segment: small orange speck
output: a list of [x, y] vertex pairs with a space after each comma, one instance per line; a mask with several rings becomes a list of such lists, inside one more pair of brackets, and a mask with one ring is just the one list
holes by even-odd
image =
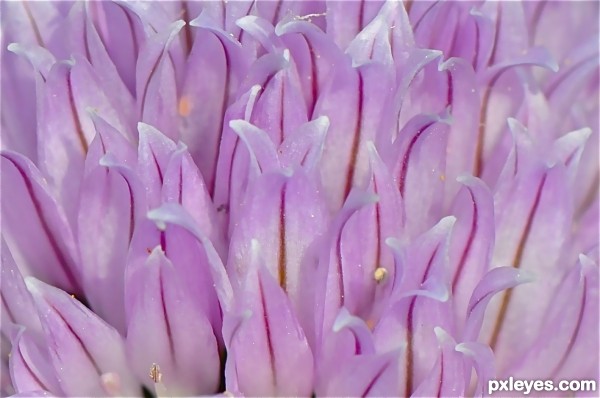
[[187, 96], [183, 96], [180, 100], [178, 106], [178, 112], [180, 116], [187, 117], [191, 113], [192, 107], [192, 103], [189, 97]]
[[70, 297], [74, 299], [77, 297], [73, 294], [69, 295], [72, 296]]
[[371, 332], [374, 328], [376, 324], [375, 320], [371, 319], [369, 319], [365, 322], [367, 326]]
[[442, 182], [446, 180], [446, 178], [445, 174], [440, 174], [439, 178]]

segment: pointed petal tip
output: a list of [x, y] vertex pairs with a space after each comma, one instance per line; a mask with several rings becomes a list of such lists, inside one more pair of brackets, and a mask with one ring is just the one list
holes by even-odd
[[171, 29], [171, 35], [176, 35], [186, 24], [186, 22], [184, 20], [180, 19], [175, 21], [168, 27]]
[[458, 219], [454, 216], [450, 215], [443, 218], [438, 222], [437, 226], [443, 230], [450, 229], [453, 227], [457, 220]]
[[385, 239], [385, 244], [392, 249], [396, 251], [401, 251], [403, 247], [402, 242], [398, 239], [393, 237], [389, 237]]
[[159, 133], [159, 132], [156, 128], [149, 124], [142, 122], [138, 122], [137, 124], [137, 128], [138, 132], [140, 135], [140, 141], [144, 138], [149, 135], [155, 135]]
[[454, 340], [446, 330], [439, 326], [435, 326], [437, 327], [434, 327], [434, 332], [436, 336], [437, 340], [440, 345], [442, 345], [447, 342], [454, 342]]
[[46, 284], [32, 276], [28, 276], [24, 278], [24, 282], [27, 288], [31, 295], [35, 297], [40, 295]]
[[314, 123], [319, 127], [325, 130], [326, 130], [329, 128], [330, 124], [330, 120], [328, 116], [324, 115], [322, 115], [313, 120], [313, 124]]
[[12, 42], [7, 45], [7, 50], [16, 54], [19, 54], [23, 46], [16, 42]]
[[580, 253], [578, 257], [579, 261], [581, 265], [584, 270], [589, 269], [595, 269], [597, 268], [597, 264], [595, 263], [593, 259], [582, 253]]
[[241, 28], [242, 29], [246, 29], [250, 26], [255, 25], [257, 21], [257, 20], [261, 19], [257, 16], [253, 15], [247, 15], [240, 18], [239, 18], [235, 21], [235, 25]]
[[109, 168], [112, 167], [116, 167], [120, 166], [119, 162], [118, 161], [114, 155], [110, 153], [107, 153], [101, 157], [98, 162], [99, 165], [105, 167]]
[[471, 187], [481, 180], [470, 174], [460, 174], [456, 179], [457, 182], [463, 185]]
[[160, 245], [156, 245], [151, 251], [149, 255], [148, 256], [148, 261], [155, 261], [165, 259], [165, 255], [164, 251]]
[[526, 131], [527, 129], [520, 121], [515, 118], [511, 117], [507, 118], [507, 123], [512, 133], [523, 131]]
[[[243, 129], [252, 126], [252, 124], [245, 120], [241, 119], [234, 119], [229, 122], [229, 127], [234, 130], [235, 133], [239, 135], [243, 134]], [[260, 90], [260, 86], [256, 85], [252, 88], [257, 87], [259, 91]]]

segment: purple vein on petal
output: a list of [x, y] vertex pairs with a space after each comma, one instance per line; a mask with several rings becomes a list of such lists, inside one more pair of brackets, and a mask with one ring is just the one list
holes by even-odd
[[[50, 309], [54, 311], [58, 318], [63, 322], [65, 326], [75, 339], [81, 347], [85, 355], [93, 366], [99, 376], [103, 373], [96, 362], [86, 346], [79, 335], [75, 332], [71, 326], [57, 309], [53, 306], [49, 304]], [[57, 351], [57, 355], [60, 355], [60, 351]]]
[[[527, 223], [519, 241], [519, 243], [512, 265], [515, 269], [520, 269], [523, 254], [540, 201], [544, 185], [546, 181], [547, 175], [545, 174], [541, 181], [537, 191], [534, 203], [527, 219]], [[501, 302], [501, 306], [497, 317], [495, 323], [489, 345], [493, 350], [497, 344], [499, 336], [503, 326], [512, 297], [513, 289], [511, 288], [505, 292]]]
[[[228, 99], [230, 88], [231, 80], [230, 69], [230, 61], [228, 52], [225, 44], [219, 36], [215, 35], [217, 39], [222, 47], [225, 65], [224, 71], [225, 75], [225, 81], [222, 98], [220, 115], [224, 115], [228, 104]], [[218, 160], [218, 156], [215, 156], [213, 167], [213, 173], [208, 190], [209, 195], [214, 198], [214, 194], [216, 182], [216, 177]], [[222, 139], [225, 116], [219, 118], [219, 124], [217, 132], [218, 137], [216, 141], [217, 147], [217, 152]], [[237, 136], [236, 138], [236, 148], [237, 146]], [[235, 154], [235, 148], [234, 150], [234, 156]], [[232, 164], [233, 162], [233, 157], [232, 158]]]
[[399, 190], [402, 197], [404, 198], [407, 173], [412, 150], [414, 146], [420, 137], [428, 128], [435, 123], [431, 122], [422, 127], [412, 139], [403, 158], [402, 163], [402, 168], [399, 180]]
[[55, 256], [62, 268], [61, 268], [70, 284], [77, 290], [80, 290], [78, 282], [72, 271], [69, 267], [68, 262], [59, 248], [56, 239], [52, 233], [46, 219], [44, 218], [40, 203], [36, 197], [32, 185], [23, 169], [14, 161], [8, 157], [4, 157], [10, 161], [19, 173], [25, 184], [26, 188], [34, 206], [36, 214], [37, 215], [43, 230], [49, 242]]
[[358, 75], [358, 94], [357, 113], [353, 138], [349, 163], [348, 164], [346, 174], [346, 181], [344, 194], [344, 198], [347, 197], [352, 187], [358, 154], [361, 138], [363, 111], [364, 91], [363, 86], [364, 84], [362, 76], [359, 70]]
[[[406, 361], [406, 368], [405, 377], [406, 379], [405, 396], [408, 397], [412, 394], [413, 387], [414, 367], [414, 338], [413, 331], [414, 327], [413, 320], [414, 307], [418, 298], [417, 296], [412, 296], [407, 315], [407, 338]], [[433, 261], [439, 249], [439, 244], [433, 252], [428, 262], [421, 284], [425, 282], [429, 275]]]
[[67, 79], [67, 85], [70, 109], [72, 118], [75, 125], [75, 128], [78, 139], [84, 153], [87, 153], [88, 149], [88, 144], [84, 134], [82, 126], [81, 121], [77, 112], [72, 88], [71, 75], [70, 70]]
[[279, 256], [278, 260], [279, 278], [279, 283], [283, 290], [287, 292], [287, 272], [286, 265], [287, 261], [286, 234], [285, 216], [286, 210], [286, 189], [287, 183], [284, 183], [281, 191], [280, 202], [279, 232]]
[[[162, 274], [162, 266], [158, 273], [160, 290], [161, 306], [163, 313], [163, 318], [165, 322], [165, 329], [167, 337], [169, 343], [169, 347], [174, 363], [176, 363], [176, 356], [173, 338], [172, 334], [171, 325], [169, 318], [165, 300], [165, 292], [163, 279]], [[161, 233], [161, 247], [163, 243], [162, 241], [163, 239], [164, 233]]]
[[467, 187], [471, 198], [473, 211], [471, 225], [467, 242], [466, 246], [463, 251], [456, 271], [452, 283], [452, 291], [455, 291], [458, 281], [461, 275], [467, 258], [470, 252], [475, 236], [477, 232], [478, 208], [477, 204], [475, 200], [474, 195], [471, 188]]
[[554, 376], [560, 371], [566, 362], [570, 355], [577, 339], [580, 331], [583, 318], [587, 302], [587, 279], [583, 276], [583, 283], [581, 303], [579, 311], [576, 325], [573, 333], [570, 339], [567, 347], [560, 360], [555, 368], [550, 374]]
[[258, 275], [258, 281], [259, 293], [263, 315], [265, 331], [265, 335], [268, 349], [271, 372], [273, 380], [273, 385], [276, 386], [277, 384], [277, 370], [275, 364], [274, 348], [272, 343], [271, 328], [270, 322], [264, 295], [264, 291], [261, 278]]
[[387, 360], [383, 365], [378, 371], [373, 378], [364, 391], [360, 396], [363, 397], [367, 397], [370, 392], [376, 384], [377, 382], [387, 369], [391, 363]]

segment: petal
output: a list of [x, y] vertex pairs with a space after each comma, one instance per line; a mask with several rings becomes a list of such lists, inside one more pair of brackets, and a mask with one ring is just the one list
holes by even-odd
[[381, 7], [377, 14], [352, 40], [349, 44], [346, 51], [352, 58], [355, 65], [361, 65], [370, 62], [376, 62], [388, 66], [390, 72], [394, 72], [394, 63], [392, 51], [392, 40], [390, 30], [395, 28], [396, 19], [399, 18], [403, 8], [401, 2], [391, 1], [387, 1]]
[[109, 98], [115, 109], [118, 110], [124, 125], [122, 127], [127, 127], [126, 136], [131, 137], [133, 132], [134, 100], [131, 94], [120, 78], [115, 66], [107, 53], [101, 38], [92, 21], [90, 16], [91, 10], [85, 10], [86, 6], [82, 4], [76, 4], [71, 8], [67, 22], [67, 31], [66, 33], [71, 41], [70, 48], [72, 53], [78, 53], [79, 56], [85, 57], [92, 67], [95, 75], [104, 91], [109, 94]]
[[455, 351], [456, 342], [441, 328], [437, 327], [434, 331], [438, 340], [439, 348], [439, 357], [427, 376], [411, 396], [418, 397], [438, 397], [461, 396], [465, 395], [465, 379], [466, 377], [461, 354]]
[[411, 120], [399, 134], [399, 138], [394, 144], [396, 155], [392, 173], [398, 183], [398, 188], [405, 204], [405, 212], [413, 216], [406, 219], [406, 227], [409, 236], [414, 236], [432, 227], [435, 222], [440, 219], [442, 212], [444, 182], [441, 176], [445, 174], [445, 163], [446, 145], [448, 137], [448, 127], [444, 120], [437, 117], [419, 116]]
[[314, 112], [316, 103], [332, 74], [348, 61], [343, 53], [330, 39], [324, 32], [317, 28], [314, 24], [302, 19], [283, 20], [276, 26], [275, 33], [281, 37], [290, 53], [290, 59], [297, 72], [306, 104], [309, 119], [313, 119], [317, 116]]
[[11, 379], [16, 391], [22, 393], [27, 391], [42, 390], [53, 392], [57, 395], [62, 395], [62, 390], [58, 382], [57, 377], [51, 363], [49, 353], [45, 346], [41, 345], [38, 340], [28, 331], [20, 331], [12, 340], [12, 349], [9, 361]]
[[346, 49], [351, 41], [375, 16], [384, 3], [384, 1], [362, 1], [346, 4], [335, 1], [327, 2], [327, 9], [326, 17], [327, 25], [327, 34], [332, 37], [336, 44], [342, 49]]
[[33, 274], [48, 282], [77, 294], [81, 293], [77, 253], [73, 236], [64, 214], [49, 192], [46, 182], [32, 163], [21, 155], [5, 151], [1, 156], [3, 174], [2, 183], [2, 234], [17, 264], [21, 265], [21, 271], [26, 275]]
[[[218, 151], [225, 123], [224, 119], [226, 110], [234, 100], [234, 96], [246, 74], [250, 61], [248, 51], [226, 33], [220, 30], [199, 26], [196, 35], [193, 47], [187, 61], [187, 71], [179, 101], [179, 114], [181, 118], [181, 139], [188, 145], [190, 153], [201, 171], [210, 193], [214, 194], [215, 179]], [[197, 26], [193, 20], [192, 25]]]
[[169, 203], [147, 213], [148, 219], [153, 220], [161, 229], [166, 229], [168, 224], [173, 224], [186, 230], [194, 236], [202, 245], [206, 254], [211, 275], [214, 281], [213, 285], [216, 291], [219, 301], [224, 312], [228, 311], [232, 308], [233, 292], [232, 286], [224, 267], [223, 263], [211, 242], [193, 221], [189, 215], [180, 205]]
[[487, 307], [494, 295], [524, 283], [532, 282], [532, 278], [530, 274], [510, 267], [496, 267], [485, 274], [473, 291], [465, 314], [466, 318], [465, 329], [463, 335], [463, 340], [468, 341], [473, 341], [477, 340], [481, 326], [484, 320], [484, 315]]
[[399, 366], [397, 353], [393, 352], [388, 354], [359, 355], [346, 359], [342, 363], [338, 363], [327, 380], [325, 385], [322, 390], [317, 392], [317, 396], [356, 396], [367, 397], [400, 396], [398, 378]]
[[375, 354], [375, 347], [372, 335], [366, 323], [360, 318], [351, 314], [345, 307], [342, 307], [333, 325], [332, 329], [334, 333], [338, 333], [344, 330], [350, 331], [355, 340], [355, 353], [362, 355]]
[[247, 147], [250, 158], [250, 163], [252, 170], [251, 177], [255, 177], [265, 172], [274, 171], [279, 170], [279, 160], [277, 156], [275, 145], [267, 133], [254, 125], [242, 120], [233, 120], [228, 124], [232, 129], [241, 139]]
[[411, 4], [410, 11], [410, 17], [414, 31], [415, 39], [421, 48], [432, 48], [442, 50], [448, 57], [453, 56], [459, 46], [471, 38], [467, 35], [461, 36], [462, 18], [468, 6], [459, 3], [443, 2], [438, 2], [434, 3], [417, 3]]
[[243, 200], [247, 186], [248, 172], [250, 165], [250, 155], [241, 141], [240, 136], [229, 126], [232, 121], [240, 119], [248, 122], [257, 96], [261, 86], [253, 86], [246, 92], [228, 109], [224, 118], [224, 126], [216, 168], [216, 176], [214, 181], [213, 200], [228, 235], [230, 236], [233, 225], [229, 220], [235, 220], [240, 209], [240, 204]]
[[[365, 188], [368, 181], [369, 160], [366, 142], [376, 140], [376, 134], [382, 126], [391, 126], [386, 122], [394, 116], [392, 112], [387, 112], [386, 105], [393, 97], [394, 88], [383, 73], [384, 66], [376, 64], [366, 64], [356, 69], [352, 65], [340, 63], [338, 70], [325, 87], [315, 107], [314, 115], [328, 115], [330, 123], [321, 164], [321, 176], [331, 209], [339, 209], [353, 186]], [[384, 134], [388, 129], [382, 128]]]
[[[4, 105], [2, 109], [2, 119], [0, 123], [2, 130], [2, 149], [9, 149], [23, 154], [37, 163], [37, 138], [36, 133], [37, 123], [36, 116], [31, 116], [29, 107], [37, 101], [36, 92], [42, 84], [42, 75], [36, 70], [32, 71], [26, 60], [19, 57], [19, 53], [25, 53], [28, 59], [37, 61], [39, 57], [33, 56], [26, 46], [12, 43], [2, 50], [2, 62], [0, 66], [2, 89], [0, 93], [1, 99]], [[2, 3], [2, 7], [7, 6]]]
[[0, 269], [0, 284], [1, 288], [0, 292], [2, 307], [2, 333], [9, 337], [13, 325], [20, 325], [25, 326], [28, 331], [35, 334], [41, 332], [41, 325], [37, 316], [31, 316], [35, 310], [31, 296], [27, 290], [21, 274], [4, 239], [2, 238], [1, 258]]
[[[311, 394], [313, 378], [313, 356], [303, 331], [284, 292], [267, 270], [257, 264], [246, 280], [237, 305], [239, 313], [250, 312], [240, 323], [232, 314], [226, 315], [224, 330], [224, 336], [228, 349], [228, 371], [226, 371], [226, 379], [229, 387], [231, 383], [237, 386], [244, 395], [280, 395], [303, 396]], [[255, 258], [248, 261], [257, 261]]]
[[221, 254], [224, 250], [224, 245], [223, 238], [217, 224], [217, 215], [203, 179], [189, 152], [182, 148], [173, 153], [164, 172], [164, 183], [162, 189], [162, 199], [164, 203], [179, 203], [186, 210], [201, 229], [209, 238], [218, 249]]
[[[440, 57], [442, 54], [439, 50], [417, 49], [401, 50], [401, 55], [398, 55], [396, 72], [398, 89], [394, 92], [393, 100], [387, 104], [390, 113], [396, 116], [391, 118], [392, 124], [392, 134], [383, 136], [385, 145], [389, 144], [390, 140], [394, 141], [399, 135], [402, 126], [408, 123], [414, 116], [425, 114], [435, 114], [445, 110], [445, 96], [423, 96], [423, 91], [430, 91], [430, 73], [438, 74], [439, 72], [432, 62]], [[438, 109], [442, 100], [442, 109]], [[432, 108], [432, 99], [434, 107]]]
[[132, 361], [132, 367], [140, 379], [145, 380], [154, 363], [159, 365], [162, 373], [162, 381], [169, 394], [181, 395], [214, 393], [218, 387], [219, 359], [216, 339], [209, 321], [191, 297], [182, 279], [183, 274], [177, 272], [161, 248], [157, 246], [151, 252], [143, 263], [131, 264], [125, 287], [129, 307], [127, 335], [126, 341], [128, 354]]
[[[209, 253], [194, 234], [179, 225], [166, 225], [162, 222], [144, 219], [138, 222], [134, 237], [131, 243], [127, 268], [125, 272], [126, 281], [131, 280], [133, 274], [139, 269], [143, 269], [148, 259], [148, 254], [156, 247], [160, 247], [164, 251], [164, 256], [174, 269], [188, 289], [186, 296], [192, 302], [194, 307], [208, 319], [215, 330], [219, 330], [221, 326], [221, 310], [215, 290], [215, 283], [211, 269], [211, 256], [217, 255], [212, 247], [213, 253]], [[126, 292], [126, 313], [130, 318], [134, 299], [130, 295], [131, 289]], [[182, 208], [178, 207], [191, 225], [199, 229], [192, 218]], [[166, 203], [164, 207], [179, 206], [174, 203]]]
[[64, 40], [55, 40], [57, 28], [65, 20], [60, 11], [66, 6], [54, 3], [50, 4], [22, 3], [2, 3], [0, 12], [4, 16], [2, 26], [2, 52], [1, 75], [2, 87], [1, 94], [2, 104], [2, 147], [16, 151], [25, 155], [37, 164], [37, 144], [36, 133], [38, 118], [32, 114], [31, 106], [36, 103], [36, 87], [37, 73], [33, 74], [26, 61], [10, 53], [6, 45], [16, 42], [25, 48], [40, 47], [48, 48], [52, 53], [58, 47], [64, 47]]
[[449, 270], [451, 278], [453, 301], [458, 322], [457, 325], [462, 325], [465, 319], [469, 298], [475, 287], [489, 267], [494, 243], [494, 208], [492, 194], [482, 181], [473, 177], [463, 176], [458, 179], [463, 186], [456, 197], [453, 208], [453, 214], [458, 218], [452, 233], [450, 248], [450, 265]]
[[30, 277], [24, 280], [34, 299], [46, 337], [51, 359], [61, 388], [67, 395], [84, 395], [105, 394], [100, 378], [103, 373], [114, 372], [120, 375], [121, 383], [121, 394], [134, 394], [139, 390], [137, 383], [128, 370], [123, 341], [118, 332], [95, 315], [75, 299], [59, 289], [50, 286]]
[[[124, 298], [124, 272], [127, 255], [135, 224], [140, 212], [139, 188], [132, 186], [130, 182], [116, 167], [106, 167], [97, 163], [96, 167], [91, 167], [82, 183], [78, 223], [78, 241], [80, 250], [83, 281], [86, 297], [95, 312], [124, 334], [125, 330]], [[100, 146], [109, 147], [119, 142], [99, 134], [92, 143], [89, 151], [102, 153]], [[115, 294], [106, 295], [106, 291], [111, 291]]]
[[385, 242], [389, 238], [401, 238], [405, 220], [400, 196], [391, 175], [381, 159], [372, 143], [367, 143], [371, 171], [369, 191], [380, 199], [375, 203], [366, 205], [352, 215], [342, 230], [340, 236], [340, 257], [342, 269], [344, 276], [345, 305], [352, 312], [366, 319], [371, 325], [375, 324], [382, 308], [391, 293], [396, 275], [395, 265], [392, 252]]
[[84, 176], [90, 171], [100, 164], [102, 158], [109, 152], [113, 159], [124, 165], [134, 168], [137, 161], [137, 156], [136, 151], [131, 142], [127, 140], [123, 133], [118, 130], [104, 119], [98, 115], [92, 112], [90, 115], [96, 132], [94, 139], [90, 145], [86, 158]]
[[[542, 378], [550, 376], [559, 379], [594, 377], [598, 370], [598, 364], [589, 353], [598, 351], [597, 327], [598, 323], [598, 266], [585, 256], [580, 254], [579, 260], [575, 266], [567, 272], [565, 278], [556, 291], [551, 304], [544, 318], [543, 326], [539, 331], [540, 335], [532, 347], [524, 354], [522, 359], [509, 370], [510, 374], [520, 378]], [[552, 329], [551, 335], [544, 332]]]
[[48, 76], [52, 67], [56, 62], [55, 58], [46, 48], [34, 45], [27, 45], [20, 43], [12, 43], [7, 46], [8, 50], [27, 59], [31, 64], [37, 74], [45, 80]]
[[2, 5], [2, 11], [4, 15], [11, 15], [11, 18], [6, 18], [6, 24], [2, 29], [10, 39], [6, 42], [20, 42], [28, 45], [33, 44], [47, 48], [53, 53], [65, 47], [65, 42], [54, 36], [60, 27], [60, 22], [64, 22], [65, 11], [70, 5], [60, 5], [52, 3], [46, 4], [28, 4], [8, 3]]
[[424, 379], [434, 365], [438, 355], [434, 328], [439, 326], [447, 330], [454, 329], [449, 293], [446, 285], [444, 273], [447, 266], [447, 251], [450, 231], [455, 221], [453, 217], [446, 217], [407, 248], [406, 258], [409, 259], [402, 282], [395, 286], [396, 296], [383, 313], [379, 322], [375, 327], [374, 332], [376, 347], [379, 352], [400, 350], [399, 366], [402, 370], [399, 378], [400, 390], [408, 397]]
[[138, 149], [138, 165], [137, 169], [140, 178], [145, 187], [148, 208], [158, 207], [161, 202], [161, 192], [164, 181], [164, 177], [171, 155], [176, 149], [176, 144], [161, 132], [152, 126], [141, 122], [137, 124], [140, 138]]
[[[572, 226], [572, 196], [567, 187], [567, 174], [564, 166], [558, 164], [552, 167], [544, 166], [521, 167], [515, 178], [507, 184], [507, 190], [498, 192], [495, 197], [496, 243], [491, 265], [510, 265], [518, 269], [534, 273], [537, 282], [510, 290], [495, 300], [490, 309], [490, 319], [484, 326], [484, 334], [497, 354], [499, 368], [502, 369], [519, 352], [535, 340], [534, 332], [541, 325], [542, 315], [556, 287], [560, 282], [562, 264], [559, 260]], [[532, 295], [539, 299], [533, 301], [529, 299]], [[525, 159], [519, 158], [519, 163], [525, 163]], [[507, 350], [507, 345], [513, 349]]]
[[490, 347], [481, 343], [471, 342], [465, 342], [457, 345], [455, 349], [463, 354], [466, 358], [470, 358], [472, 360], [473, 366], [477, 374], [477, 383], [474, 396], [477, 397], [483, 397], [488, 395], [488, 381], [496, 377], [494, 357], [493, 353]]
[[120, 131], [127, 131], [122, 117], [113, 105], [87, 60], [76, 55], [74, 60], [61, 62], [54, 65], [42, 90], [39, 111], [39, 128], [38, 132], [40, 168], [49, 178], [50, 182], [58, 191], [60, 200], [65, 206], [71, 225], [75, 225], [76, 216], [75, 211], [79, 197], [78, 192], [83, 169], [83, 161], [96, 131], [88, 112], [88, 107]]
[[[472, 170], [475, 159], [476, 147], [476, 137], [478, 129], [478, 115], [472, 110], [480, 108], [480, 100], [478, 95], [476, 78], [471, 66], [459, 58], [451, 58], [437, 66], [441, 73], [437, 76], [446, 78], [446, 84], [440, 84], [439, 87], [446, 88], [447, 105], [450, 109], [450, 117], [451, 117], [446, 154], [446, 164], [444, 178], [446, 182], [445, 197], [445, 208], [449, 207], [450, 202], [461, 187], [455, 181], [461, 174]], [[444, 96], [440, 92], [438, 96]]]
[[583, 128], [568, 133], [556, 140], [552, 149], [559, 162], [564, 164], [568, 169], [570, 183], [575, 184], [575, 190], [583, 190], [582, 187], [578, 186], [576, 178], [582, 154], [585, 148], [592, 131], [590, 128]]
[[349, 287], [345, 277], [341, 252], [341, 238], [342, 232], [352, 215], [362, 208], [377, 201], [377, 197], [372, 194], [361, 192], [355, 189], [351, 191], [343, 207], [332, 220], [326, 233], [326, 240], [319, 245], [318, 262], [315, 287], [315, 330], [318, 342], [329, 332], [341, 308], [345, 306], [346, 291]]
[[268, 20], [252, 15], [247, 15], [237, 20], [236, 25], [242, 29], [246, 33], [247, 33], [260, 43], [266, 52], [271, 53], [276, 51], [282, 47], [282, 42], [275, 34], [275, 30], [272, 24]]
[[302, 165], [308, 170], [315, 170], [321, 158], [324, 147], [324, 142], [329, 126], [329, 120], [327, 116], [322, 116], [302, 125], [282, 142], [279, 148], [279, 156], [282, 167], [288, 167], [295, 168]]
[[[121, 79], [131, 94], [135, 93], [135, 66], [139, 51], [139, 45], [145, 38], [141, 25], [133, 12], [124, 7], [122, 3], [114, 3], [94, 3], [88, 4], [88, 13], [91, 19], [96, 33], [100, 38], [103, 48], [113, 64], [119, 75]], [[93, 28], [88, 25], [90, 31]]]
[[305, 15], [320, 14], [316, 16], [323, 16], [325, 9], [325, 5], [320, 2], [311, 1], [303, 2], [298, 2], [294, 0], [281, 0], [279, 1], [260, 1], [256, 2], [256, 11], [259, 16], [270, 21], [274, 25], [279, 21], [285, 17], [292, 16], [302, 18], [307, 16]]
[[227, 266], [232, 279], [241, 284], [250, 270], [248, 259], [252, 249], [252, 242], [259, 242], [266, 267], [287, 294], [307, 334], [312, 332], [314, 313], [312, 305], [315, 293], [316, 263], [316, 249], [323, 238], [329, 217], [317, 185], [302, 170], [298, 170], [290, 177], [278, 174], [265, 175], [256, 181], [249, 192], [248, 198], [231, 241]]
[[136, 96], [139, 107], [139, 113], [141, 121], [155, 126], [173, 139], [178, 139], [179, 135], [177, 127], [177, 86], [173, 62], [169, 55], [169, 48], [178, 33], [186, 23], [179, 20], [150, 37], [142, 47], [137, 61], [136, 72]]
[[480, 7], [480, 12], [492, 20], [495, 26], [494, 37], [490, 57], [487, 62], [488, 65], [493, 65], [515, 57], [521, 54], [524, 50], [528, 48], [528, 33], [522, 3], [500, 4], [495, 4], [491, 2], [487, 2]]
[[[250, 73], [245, 85], [252, 85], [259, 84], [262, 88], [257, 97], [250, 119], [251, 123], [265, 130], [274, 143], [279, 144], [292, 132], [309, 120], [305, 106], [305, 102], [300, 99], [302, 95], [299, 78], [295, 70], [291, 65], [289, 51], [284, 50], [282, 54], [269, 54], [256, 61]], [[261, 61], [272, 61], [267, 63]]]
[[556, 71], [558, 66], [549, 53], [544, 48], [531, 48], [529, 51], [518, 57], [498, 64], [487, 70], [485, 75], [481, 77], [483, 85], [478, 137], [477, 149], [473, 174], [482, 176], [485, 181], [493, 184], [501, 167], [506, 161], [506, 155], [509, 151], [510, 145], [506, 145], [510, 137], [505, 134], [505, 120], [517, 113], [520, 106], [527, 101], [528, 92], [532, 83], [527, 83], [524, 75], [532, 66], [538, 66], [550, 70]]

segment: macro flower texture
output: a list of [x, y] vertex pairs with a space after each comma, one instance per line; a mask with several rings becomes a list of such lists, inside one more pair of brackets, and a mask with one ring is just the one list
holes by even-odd
[[[1, 396], [140, 397], [221, 396], [376, 397], [488, 397], [490, 380], [599, 380], [599, 3], [594, 1], [286, 1], [119, 1], [1, 2], [1, 35], [1, 384]], [[564, 392], [532, 391], [531, 396], [597, 396], [598, 391]], [[522, 396], [517, 392], [499, 391], [493, 396]]]

